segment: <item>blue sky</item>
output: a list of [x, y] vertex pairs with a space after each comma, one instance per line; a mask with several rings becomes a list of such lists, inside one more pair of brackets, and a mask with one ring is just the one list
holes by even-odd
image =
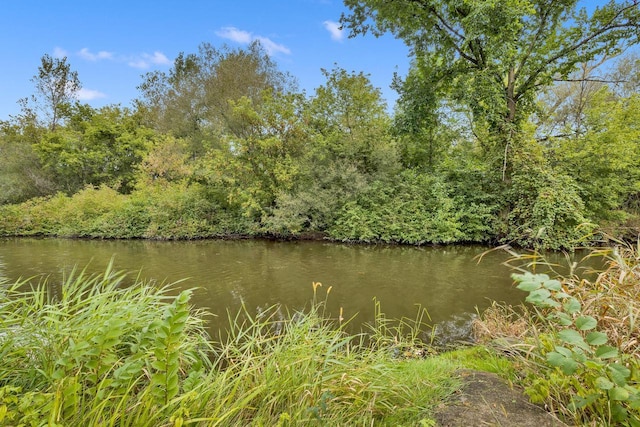
[[296, 77], [301, 88], [311, 95], [314, 89], [325, 82], [320, 68], [331, 69], [336, 65], [347, 70], [369, 74], [373, 84], [382, 90], [384, 98], [393, 105], [397, 95], [389, 88], [394, 72], [405, 75], [409, 65], [408, 48], [390, 35], [378, 39], [369, 35], [352, 39], [337, 29], [341, 13], [347, 11], [342, 2], [335, 0], [302, 0], [278, 1], [238, 0], [234, 1], [202, 0], [165, 1], [115, 0], [98, 1], [88, 0], [3, 0], [0, 15], [0, 57], [3, 65], [0, 72], [0, 121], [20, 112], [17, 101], [34, 93], [33, 77], [44, 54], [67, 57], [72, 69], [78, 72], [83, 86], [80, 98], [96, 108], [110, 103], [128, 106], [140, 94], [136, 88], [142, 81], [142, 74], [154, 70], [168, 70], [177, 54], [196, 52], [201, 43], [208, 42], [215, 46], [241, 47], [256, 39], [260, 40], [281, 70], [289, 72]]

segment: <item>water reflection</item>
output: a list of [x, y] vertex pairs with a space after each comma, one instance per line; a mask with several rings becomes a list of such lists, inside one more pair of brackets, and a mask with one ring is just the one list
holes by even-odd
[[5, 268], [5, 264], [1, 256], [0, 258], [0, 283], [4, 281], [7, 277], [5, 273], [4, 272]]
[[345, 319], [356, 315], [353, 325], [374, 321], [374, 299], [380, 302], [382, 310], [388, 318], [414, 317], [419, 307], [427, 309], [433, 323], [464, 325], [479, 310], [483, 310], [494, 300], [517, 303], [525, 296], [515, 289], [509, 277], [510, 270], [502, 264], [509, 255], [499, 251], [490, 252], [478, 263], [476, 257], [487, 249], [480, 247], [410, 247], [354, 246], [316, 242], [224, 241], [167, 242], [145, 241], [97, 241], [50, 239], [0, 239], [0, 271], [10, 279], [49, 276], [55, 283], [75, 266], [102, 273], [113, 257], [116, 270], [132, 271], [134, 279], [139, 271], [142, 279], [160, 284], [184, 280], [178, 285], [179, 289], [197, 287], [193, 303], [218, 315], [211, 328], [224, 327], [227, 312], [236, 313], [243, 304], [252, 314], [276, 304], [281, 304], [291, 311], [300, 310], [310, 305], [313, 295], [312, 282], [322, 282], [317, 294], [323, 300], [328, 286], [332, 287], [327, 303], [328, 314], [336, 317], [342, 307]]

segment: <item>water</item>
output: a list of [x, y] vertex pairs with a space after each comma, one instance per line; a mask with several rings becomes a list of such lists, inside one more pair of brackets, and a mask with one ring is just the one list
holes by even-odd
[[75, 266], [94, 272], [102, 272], [113, 257], [116, 270], [130, 271], [133, 279], [139, 272], [143, 279], [160, 284], [184, 280], [177, 285], [180, 289], [197, 287], [192, 302], [198, 307], [205, 308], [216, 316], [212, 322], [212, 328], [222, 328], [228, 311], [235, 314], [243, 304], [254, 313], [278, 303], [292, 312], [310, 306], [313, 296], [312, 282], [321, 282], [322, 286], [317, 289], [319, 299], [324, 299], [327, 289], [332, 286], [327, 302], [328, 314], [337, 317], [341, 307], [345, 318], [355, 317], [353, 325], [359, 326], [374, 319], [374, 300], [378, 300], [387, 318], [415, 317], [420, 306], [428, 311], [432, 324], [439, 324], [452, 335], [463, 333], [472, 317], [496, 300], [514, 304], [520, 302], [525, 295], [514, 287], [510, 278], [510, 270], [502, 264], [509, 256], [501, 251], [489, 252], [478, 262], [477, 256], [488, 249], [483, 247], [454, 246], [450, 247], [355, 246], [319, 242], [225, 241], [211, 240], [184, 242], [70, 240], [61, 239], [0, 239], [0, 275], [13, 280], [30, 277], [35, 281], [45, 275], [56, 283]]

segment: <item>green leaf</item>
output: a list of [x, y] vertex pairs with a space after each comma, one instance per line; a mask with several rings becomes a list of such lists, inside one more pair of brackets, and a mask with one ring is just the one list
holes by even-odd
[[613, 401], [611, 405], [611, 417], [613, 421], [618, 422], [615, 424], [621, 424], [625, 421], [628, 421], [630, 427], [638, 427], [640, 421], [634, 422], [633, 418], [630, 419], [628, 416], [628, 411], [620, 403]]
[[153, 350], [155, 357], [159, 360], [166, 361], [167, 356], [166, 349], [161, 347], [155, 347]]
[[543, 287], [543, 282], [550, 278], [545, 274], [533, 274], [529, 272], [525, 272], [524, 274], [512, 274], [512, 279], [520, 283], [516, 287], [521, 290], [528, 292], [534, 291]]
[[575, 314], [581, 311], [581, 305], [579, 301], [575, 298], [571, 296], [563, 305], [563, 307], [566, 313], [571, 314]]
[[580, 316], [575, 320], [575, 324], [578, 329], [584, 331], [593, 329], [597, 326], [597, 322], [596, 319], [591, 316]]
[[604, 377], [600, 377], [596, 378], [595, 383], [596, 387], [602, 390], [609, 390], [613, 388], [614, 387], [614, 383], [609, 380], [608, 378]]
[[63, 369], [56, 369], [52, 374], [52, 379], [55, 380], [60, 380], [65, 377], [65, 373]]
[[572, 357], [572, 351], [569, 349], [565, 347], [559, 346], [555, 346], [554, 349], [557, 352], [566, 357]]
[[151, 364], [152, 367], [158, 371], [161, 372], [165, 371], [167, 366], [165, 362], [164, 364], [163, 362], [158, 360], [154, 360]]
[[621, 387], [615, 387], [611, 389], [610, 389], [608, 393], [611, 400], [618, 401], [623, 401], [628, 399], [629, 397], [629, 392], [625, 389]]
[[567, 344], [576, 346], [585, 349], [589, 349], [589, 347], [584, 340], [580, 333], [572, 329], [566, 329], [559, 332], [558, 335], [561, 340]]
[[530, 293], [528, 297], [527, 296], [526, 301], [530, 303], [535, 304], [545, 301], [549, 298], [551, 294], [548, 290], [544, 289], [540, 288], [542, 289], [537, 289], [531, 292]]
[[578, 347], [575, 347], [573, 352], [572, 354], [572, 358], [576, 361], [580, 363], [585, 363], [589, 360], [588, 358], [582, 349]]
[[630, 370], [624, 366], [616, 363], [609, 365], [608, 368], [610, 377], [616, 385], [621, 387], [625, 386], [627, 382], [627, 378], [629, 378], [631, 374]]
[[562, 289], [561, 282], [557, 280], [553, 279], [555, 280], [548, 280], [544, 282], [543, 283], [543, 287], [549, 290], [557, 291], [561, 291]]
[[595, 331], [588, 333], [585, 338], [586, 342], [591, 345], [594, 346], [599, 346], [604, 344], [607, 342], [608, 338], [606, 333]]
[[597, 348], [594, 356], [604, 359], [614, 358], [618, 356], [618, 350], [617, 348], [605, 345], [603, 345]]
[[177, 303], [182, 305], [187, 303], [189, 300], [191, 296], [191, 291], [189, 290], [185, 290], [180, 293], [176, 300]]
[[559, 353], [555, 352], [549, 352], [546, 356], [548, 363], [552, 366], [560, 368], [565, 375], [571, 375], [576, 371], [578, 367], [578, 363], [570, 357], [566, 357]]
[[563, 312], [556, 312], [558, 313], [553, 313], [549, 316], [549, 320], [555, 320], [559, 325], [564, 326], [569, 326], [573, 323], [573, 319], [567, 314]]
[[521, 290], [527, 292], [531, 292], [537, 290], [541, 288], [541, 285], [538, 283], [527, 281], [528, 282], [523, 282], [519, 283], [516, 287]]

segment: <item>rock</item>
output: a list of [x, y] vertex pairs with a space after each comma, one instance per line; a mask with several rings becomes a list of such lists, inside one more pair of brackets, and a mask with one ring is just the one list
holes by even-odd
[[451, 401], [437, 410], [435, 419], [440, 427], [494, 426], [517, 427], [561, 427], [566, 425], [541, 407], [531, 403], [522, 390], [513, 388], [504, 380], [495, 374], [470, 370], [462, 370], [457, 372], [463, 382], [463, 388], [453, 396]]

